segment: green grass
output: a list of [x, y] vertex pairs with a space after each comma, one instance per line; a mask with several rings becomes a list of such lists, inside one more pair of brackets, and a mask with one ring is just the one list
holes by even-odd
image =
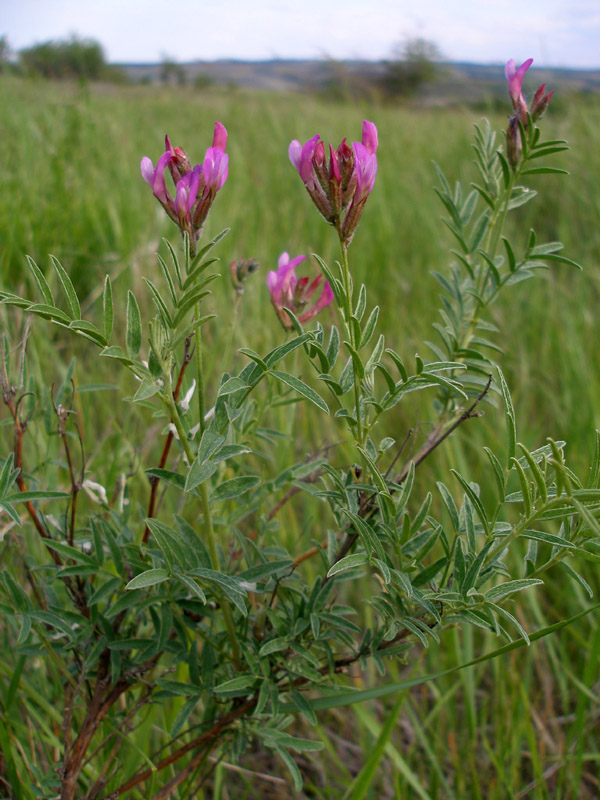
[[[263, 352], [281, 339], [263, 280], [283, 249], [293, 254], [314, 251], [330, 261], [337, 257], [335, 237], [316, 213], [287, 157], [288, 141], [320, 133], [325, 141], [358, 140], [363, 117], [377, 122], [380, 139], [378, 179], [350, 253], [354, 280], [367, 282], [371, 301], [380, 303], [389, 343], [410, 360], [432, 332], [439, 302], [431, 270], [444, 270], [452, 243], [432, 188], [436, 181], [431, 161], [439, 162], [449, 179], [475, 180], [470, 141], [475, 115], [468, 110], [429, 110], [327, 103], [308, 97], [254, 93], [102, 87], [90, 90], [5, 79], [0, 82], [2, 190], [0, 194], [0, 270], [4, 287], [33, 293], [26, 276], [26, 252], [47, 272], [47, 252], [58, 256], [87, 300], [88, 314], [99, 314], [99, 289], [105, 272], [113, 274], [121, 326], [128, 286], [147, 299], [140, 276], [158, 274], [153, 254], [162, 235], [177, 236], [138, 172], [141, 156], [159, 157], [165, 132], [197, 162], [210, 141], [215, 118], [229, 129], [230, 177], [209, 216], [206, 237], [229, 225], [233, 231], [218, 249], [224, 267], [212, 301], [223, 328], [229, 328], [235, 304], [226, 269], [232, 258], [257, 257], [262, 265], [241, 299], [233, 341]], [[306, 780], [304, 797], [393, 798], [594, 798], [598, 792], [598, 694], [600, 638], [598, 620], [589, 617], [549, 640], [405, 693], [396, 706], [394, 698], [320, 716], [319, 732], [327, 744], [322, 755], [306, 754], [300, 764]], [[597, 97], [569, 98], [542, 123], [547, 138], [567, 137], [573, 149], [560, 160], [571, 177], [537, 178], [542, 196], [522, 211], [521, 231], [535, 226], [540, 239], [562, 239], [566, 254], [585, 265], [583, 274], [559, 265], [537, 280], [514, 286], [493, 310], [493, 319], [507, 335], [503, 367], [513, 393], [520, 438], [531, 449], [548, 437], [567, 440], [570, 462], [582, 473], [591, 459], [594, 427], [600, 427], [600, 318], [596, 312], [600, 296], [600, 102]], [[108, 469], [112, 484], [124, 473], [158, 457], [155, 428], [146, 436], [147, 422], [128, 404], [115, 405], [107, 391], [83, 395], [78, 410], [92, 469]], [[444, 476], [452, 465], [487, 489], [492, 480], [481, 453], [483, 443], [502, 448], [504, 425], [501, 412], [489, 406], [483, 419], [467, 423], [430, 461], [422, 485]], [[524, 597], [519, 612], [528, 629], [537, 629], [575, 613], [586, 602], [558, 570], [548, 576], [545, 591]], [[447, 669], [499, 644], [490, 635], [449, 631], [410, 667], [411, 675]], [[60, 731], [60, 713], [53, 721], [51, 709], [61, 690], [58, 675], [25, 670], [19, 681], [37, 713], [49, 763]], [[29, 349], [29, 370], [50, 386], [63, 380], [72, 343], [48, 336], [48, 328], [37, 322]], [[289, 797], [291, 789], [220, 766], [215, 775], [215, 798]], [[303, 407], [291, 414], [284, 410], [278, 422], [288, 430], [300, 458], [335, 435], [309, 424]], [[137, 739], [138, 752], [126, 751], [126, 769], [133, 771], [150, 749], [155, 729], [169, 729], [173, 719], [160, 707], [150, 710]], [[424, 437], [431, 398], [398, 409], [386, 432], [400, 439], [411, 425]], [[119, 379], [91, 359], [92, 347], [77, 343], [79, 384], [112, 383]], [[301, 509], [290, 504], [280, 517], [286, 538], [308, 537]], [[372, 668], [351, 678], [358, 685], [400, 681], [406, 668], [392, 662], [384, 679]], [[261, 752], [242, 759], [242, 767], [288, 777], [280, 764]], [[5, 697], [15, 666], [1, 631], [0, 692]], [[208, 326], [207, 373], [220, 369], [222, 354], [212, 344], [222, 332]], [[5, 754], [6, 774], [26, 763], [35, 768], [31, 751], [15, 752]], [[33, 427], [26, 445], [31, 455], [45, 439]], [[589, 563], [579, 567], [596, 592], [600, 583]], [[0, 543], [0, 565], [6, 567], [16, 555]], [[3, 321], [16, 331], [17, 315], [3, 314]], [[143, 443], [138, 451], [128, 447], [136, 432]], [[392, 731], [385, 727], [389, 713], [399, 715]], [[10, 446], [9, 427], [4, 427], [5, 453]], [[506, 121], [501, 115], [491, 121], [500, 130]], [[137, 485], [143, 503], [144, 481]]]

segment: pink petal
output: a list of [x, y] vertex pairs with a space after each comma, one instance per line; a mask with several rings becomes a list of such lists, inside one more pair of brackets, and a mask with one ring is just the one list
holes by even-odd
[[141, 166], [141, 173], [143, 178], [149, 185], [153, 186], [154, 174], [154, 167], [150, 157], [144, 156], [141, 161], [140, 168]]
[[299, 170], [300, 175], [305, 184], [310, 185], [314, 184], [313, 167], [312, 159], [320, 137], [319, 135], [315, 135], [303, 146], [300, 159]]
[[378, 134], [377, 129], [374, 123], [365, 120], [363, 122], [362, 143], [371, 154], [375, 154], [378, 146]]
[[171, 158], [171, 152], [165, 152], [160, 158], [157, 164], [156, 170], [154, 171], [153, 184], [152, 183], [154, 195], [162, 202], [165, 203], [171, 199], [167, 191], [165, 182], [164, 173], [165, 169]]
[[299, 140], [294, 140], [289, 144], [288, 154], [291, 162], [294, 167], [299, 171], [300, 165], [300, 161], [302, 150], [302, 146]]
[[226, 148], [227, 138], [227, 131], [223, 124], [218, 121], [215, 124], [214, 132], [213, 141], [212, 147], [220, 149], [224, 152]]

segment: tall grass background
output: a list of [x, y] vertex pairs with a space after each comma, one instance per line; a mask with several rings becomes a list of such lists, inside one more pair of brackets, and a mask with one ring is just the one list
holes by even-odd
[[[370, 300], [382, 305], [380, 328], [409, 364], [415, 353], [429, 356], [423, 340], [434, 340], [439, 301], [432, 270], [444, 271], [453, 245], [435, 194], [434, 160], [452, 182], [477, 180], [471, 147], [472, 128], [482, 115], [468, 108], [427, 109], [362, 102], [337, 104], [314, 97], [255, 92], [127, 87], [82, 87], [3, 78], [0, 83], [0, 268], [2, 287], [32, 295], [24, 254], [30, 254], [49, 277], [48, 252], [59, 258], [80, 290], [86, 316], [100, 315], [102, 277], [110, 272], [122, 316], [128, 287], [152, 309], [140, 276], [159, 277], [154, 255], [164, 235], [176, 241], [176, 233], [140, 176], [139, 161], [144, 154], [158, 160], [165, 133], [197, 163], [210, 143], [215, 118], [229, 129], [230, 174], [208, 218], [206, 238], [228, 225], [232, 231], [219, 247], [222, 269], [211, 302], [220, 317], [208, 327], [207, 373], [221, 369], [222, 347], [209, 347], [223, 336], [262, 353], [280, 341], [282, 334], [270, 305], [264, 279], [284, 249], [293, 254], [316, 252], [330, 262], [337, 257], [335, 236], [315, 211], [286, 155], [289, 142], [319, 133], [325, 141], [359, 140], [362, 118], [374, 121], [379, 128], [378, 178], [350, 252], [354, 280], [367, 282]], [[432, 682], [388, 702], [373, 702], [323, 716], [317, 731], [327, 746], [318, 761], [305, 753], [301, 766], [306, 779], [304, 796], [330, 798], [592, 798], [600, 794], [599, 701], [600, 624], [592, 615], [554, 637], [490, 663]], [[562, 239], [566, 255], [585, 265], [582, 274], [562, 265], [507, 290], [491, 315], [506, 337], [502, 365], [513, 393], [519, 437], [531, 450], [550, 437], [567, 440], [570, 463], [583, 475], [591, 459], [595, 427], [600, 427], [600, 186], [600, 99], [596, 96], [562, 97], [542, 122], [546, 138], [566, 138], [573, 149], [556, 160], [571, 176], [532, 176], [530, 184], [541, 196], [514, 215], [523, 241], [531, 225], [541, 240]], [[157, 462], [160, 444], [146, 434], [147, 422], [129, 403], [115, 404], [113, 386], [122, 380], [85, 343], [74, 343], [37, 321], [28, 346], [28, 368], [47, 389], [63, 380], [73, 352], [77, 355], [76, 380], [79, 387], [92, 387], [76, 406], [90, 455], [89, 472], [111, 476]], [[455, 467], [488, 492], [493, 480], [482, 457], [483, 444], [502, 450], [504, 426], [501, 410], [489, 405], [483, 419], [469, 421], [429, 459], [419, 478], [422, 488], [439, 478], [449, 482], [448, 467]], [[391, 662], [384, 678], [371, 667], [353, 679], [368, 685], [453, 667], [499, 644], [485, 632], [447, 630], [438, 645], [410, 655], [410, 667]], [[274, 765], [257, 753], [238, 772], [219, 764], [206, 798], [293, 797]], [[589, 599], [559, 571], [548, 575], [544, 591], [522, 595], [519, 619], [533, 631], [577, 612]], [[47, 742], [60, 730], [60, 710], [43, 705], [53, 692], [26, 668], [20, 682], [38, 712]], [[332, 439], [332, 431], [318, 429], [300, 409], [286, 423], [295, 453], [301, 458]], [[400, 406], [386, 433], [402, 440], [409, 426], [426, 436], [431, 398], [423, 398], [414, 406]], [[227, 270], [232, 258], [257, 257], [262, 267], [250, 280], [236, 310]], [[288, 507], [282, 532], [288, 543], [311, 540], [300, 508]], [[16, 665], [4, 633], [0, 632], [0, 697], [5, 695]], [[138, 749], [150, 747], [152, 725], [169, 727], [159, 708], [139, 732]], [[1, 319], [16, 345], [24, 321], [3, 310]], [[594, 563], [577, 565], [597, 594], [600, 584]], [[14, 550], [0, 541], [0, 566], [9, 569]], [[2, 415], [3, 454], [11, 450], [11, 429]], [[489, 120], [499, 132], [506, 126], [506, 117], [494, 111]], [[33, 429], [26, 443], [31, 457], [41, 441]], [[140, 763], [140, 754], [128, 753], [132, 768]], [[128, 449], [137, 432], [140, 449]], [[147, 484], [139, 477], [140, 503]], [[270, 781], [250, 774], [258, 768]]]

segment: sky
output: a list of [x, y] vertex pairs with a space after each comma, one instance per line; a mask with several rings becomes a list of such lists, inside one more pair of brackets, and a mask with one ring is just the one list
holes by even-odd
[[307, 0], [288, 2], [275, 0], [0, 0], [0, 36], [5, 35], [13, 51], [50, 39], [63, 39], [73, 35], [93, 38], [102, 44], [107, 61], [121, 63], [160, 62], [165, 56], [180, 62], [226, 58], [257, 60], [277, 58], [362, 58], [370, 60], [389, 58], [395, 47], [418, 36], [435, 43], [446, 60], [482, 63], [503, 63], [511, 57], [518, 63], [532, 56], [537, 65], [579, 68], [600, 68], [600, 0], [407, 0]]

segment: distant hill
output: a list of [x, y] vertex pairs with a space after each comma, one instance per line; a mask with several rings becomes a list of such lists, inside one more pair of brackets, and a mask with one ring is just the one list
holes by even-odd
[[[278, 59], [262, 61], [242, 61], [232, 60], [198, 61], [173, 65], [170, 80], [199, 86], [224, 85], [253, 89], [284, 91], [323, 90], [333, 86], [347, 87], [350, 91], [353, 85], [370, 86], [385, 74], [385, 62], [350, 60], [346, 61], [320, 60], [294, 60]], [[506, 91], [503, 65], [483, 65], [467, 63], [440, 63], [440, 78], [424, 90], [420, 97], [426, 103], [435, 104], [451, 102], [476, 102]], [[559, 88], [564, 91], [600, 92], [600, 70], [575, 70], [552, 68], [537, 68], [536, 81], [547, 83], [550, 88]], [[163, 83], [164, 64], [119, 64], [118, 66], [132, 82]]]

